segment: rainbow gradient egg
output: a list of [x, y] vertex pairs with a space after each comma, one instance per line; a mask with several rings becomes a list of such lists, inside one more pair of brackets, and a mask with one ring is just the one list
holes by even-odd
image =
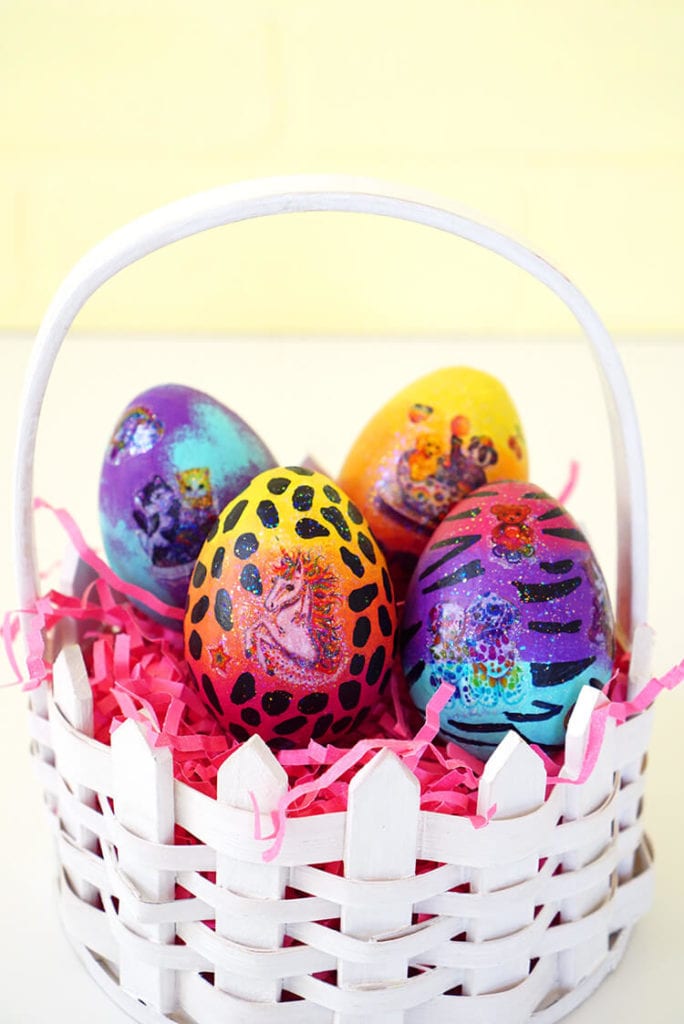
[[396, 616], [393, 595], [385, 560], [361, 512], [326, 475], [299, 467], [281, 467], [261, 473], [221, 513], [199, 555], [191, 581], [184, 627], [187, 660], [203, 700], [226, 730], [241, 742], [255, 732], [275, 747], [304, 746], [310, 739], [331, 740], [356, 731], [388, 684], [394, 647]]

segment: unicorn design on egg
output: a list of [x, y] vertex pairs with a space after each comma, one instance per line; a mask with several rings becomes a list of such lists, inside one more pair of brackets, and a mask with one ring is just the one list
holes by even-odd
[[247, 656], [255, 659], [267, 674], [292, 681], [305, 678], [313, 672], [321, 672], [330, 675], [336, 671], [341, 657], [341, 626], [335, 622], [334, 606], [341, 601], [335, 576], [327, 567], [320, 556], [298, 553], [293, 555], [283, 552], [281, 559], [274, 568], [272, 585], [264, 599], [258, 620], [245, 631], [245, 648]]

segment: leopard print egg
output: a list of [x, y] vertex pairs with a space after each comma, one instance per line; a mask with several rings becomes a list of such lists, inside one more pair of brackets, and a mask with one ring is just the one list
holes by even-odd
[[614, 621], [604, 578], [585, 536], [566, 510], [540, 488], [525, 482], [509, 481], [478, 488], [456, 505], [435, 532], [418, 563], [407, 594], [402, 627], [402, 663], [411, 698], [422, 711], [441, 683], [449, 684], [453, 691], [439, 718], [442, 738], [456, 743], [485, 759], [511, 728], [528, 740], [550, 749], [563, 743], [569, 715], [583, 685], [604, 686], [612, 674], [614, 650]]
[[384, 559], [361, 512], [327, 476], [298, 466], [262, 472], [224, 509], [201, 551], [191, 580], [184, 626], [187, 659], [200, 695], [224, 728], [241, 742], [255, 732], [277, 749], [304, 745], [312, 738], [328, 742], [356, 730], [388, 684], [395, 639], [396, 614], [389, 574]]

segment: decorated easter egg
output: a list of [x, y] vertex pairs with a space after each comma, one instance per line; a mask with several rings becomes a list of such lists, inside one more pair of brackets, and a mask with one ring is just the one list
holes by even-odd
[[222, 511], [201, 551], [191, 580], [185, 623], [186, 657], [202, 698], [225, 729], [241, 742], [256, 732], [276, 747], [304, 746], [309, 739], [332, 740], [357, 729], [388, 683], [394, 643], [396, 616], [390, 580], [384, 559], [360, 511], [326, 475], [303, 468], [290, 467], [264, 471]]
[[109, 442], [102, 465], [99, 490], [100, 523], [107, 558], [114, 571], [124, 580], [142, 587], [170, 604], [181, 607], [185, 600], [189, 581], [198, 553], [221, 508], [262, 471], [276, 462], [260, 438], [240, 417], [203, 392], [181, 385], [165, 385], [152, 388], [134, 398], [120, 417]]
[[472, 368], [456, 367], [438, 370], [413, 382], [382, 407], [364, 428], [350, 450], [339, 477], [340, 484], [363, 511], [386, 556], [398, 596], [402, 595], [417, 559], [435, 528], [455, 503], [477, 487], [501, 479], [525, 479], [527, 475], [527, 452], [519, 417], [505, 387], [491, 375]]
[[566, 510], [541, 489], [529, 483], [514, 481], [485, 486], [465, 497], [440, 524], [418, 562], [407, 593], [402, 629], [402, 665], [412, 701], [422, 710], [442, 682], [454, 689], [440, 716], [440, 735], [485, 759], [511, 728], [528, 740], [549, 749], [563, 743], [569, 714], [584, 684], [602, 687], [611, 677], [614, 652], [614, 622], [605, 582], [587, 539]]

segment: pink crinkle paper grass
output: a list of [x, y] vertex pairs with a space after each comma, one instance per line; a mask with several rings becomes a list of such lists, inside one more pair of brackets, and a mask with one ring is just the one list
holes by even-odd
[[[142, 599], [157, 612], [175, 620], [183, 616], [179, 609], [166, 607], [153, 596], [118, 579], [85, 542], [75, 522], [65, 510], [53, 510], [82, 559], [95, 576], [82, 595], [74, 598], [52, 588], [28, 610], [26, 689], [51, 681], [51, 667], [46, 654], [50, 638], [58, 625], [68, 619], [80, 623], [79, 640], [93, 694], [95, 740], [108, 745], [112, 734], [127, 718], [139, 723], [152, 747], [165, 746], [172, 750], [175, 778], [208, 795], [215, 797], [217, 771], [239, 742], [225, 734], [199, 696], [185, 659], [182, 633], [148, 616], [127, 598]], [[289, 789], [274, 816], [274, 829], [265, 859], [273, 858], [281, 845], [286, 818], [346, 810], [349, 783], [357, 771], [382, 748], [392, 749], [419, 781], [422, 809], [468, 817], [475, 828], [484, 826], [496, 808], [478, 814], [478, 786], [484, 763], [455, 745], [438, 740], [439, 714], [449, 698], [452, 688], [445, 683], [436, 691], [423, 718], [412, 705], [397, 665], [385, 697], [380, 699], [356, 735], [348, 737], [348, 746], [310, 742], [306, 747], [281, 751], [276, 755], [288, 775]], [[612, 679], [604, 691], [607, 699], [594, 711], [583, 768], [574, 783], [586, 780], [599, 754], [608, 717], [621, 722], [649, 706], [661, 690], [673, 688], [684, 676], [684, 661], [661, 679], [652, 679], [634, 702], [626, 700], [629, 657], [620, 651]], [[533, 746], [545, 764], [549, 786], [572, 781], [559, 777], [563, 751], [553, 756]], [[5, 640], [17, 629], [5, 625]]]

